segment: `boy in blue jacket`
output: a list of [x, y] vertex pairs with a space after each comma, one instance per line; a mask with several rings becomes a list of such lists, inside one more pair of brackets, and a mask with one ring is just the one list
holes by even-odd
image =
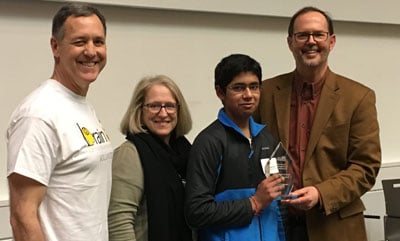
[[187, 174], [185, 211], [187, 220], [190, 226], [198, 229], [198, 241], [218, 241], [223, 240], [238, 241], [249, 240], [272, 241], [285, 241], [284, 232], [278, 201], [280, 195], [283, 188], [281, 184], [283, 177], [277, 173], [266, 178], [260, 160], [269, 158], [276, 144], [273, 138], [263, 125], [257, 123], [253, 120], [252, 115], [259, 103], [261, 81], [261, 68], [258, 62], [247, 55], [239, 54], [233, 54], [222, 59], [215, 69], [215, 91], [223, 105], [218, 114], [218, 118], [201, 132], [194, 141], [189, 160]]

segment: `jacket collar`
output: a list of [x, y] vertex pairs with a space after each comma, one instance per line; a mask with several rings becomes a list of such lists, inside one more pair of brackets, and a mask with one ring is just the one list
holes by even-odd
[[[241, 130], [229, 117], [226, 113], [223, 108], [221, 108], [218, 113], [218, 120], [224, 125], [232, 128], [237, 132], [243, 136], [245, 137]], [[266, 125], [260, 124], [254, 121], [253, 117], [251, 116], [249, 117], [250, 133], [252, 138], [253, 138], [259, 134]]]
[[[310, 135], [305, 158], [306, 162], [311, 156], [321, 134], [332, 113], [333, 112], [340, 95], [340, 88], [337, 82], [337, 75], [328, 68], [324, 85], [321, 92], [321, 97], [317, 109]], [[290, 106], [292, 90], [292, 83], [294, 79], [294, 72], [291, 72], [282, 76], [281, 80], [276, 82], [274, 87], [273, 102], [275, 107], [277, 120], [277, 126], [280, 140], [284, 143], [286, 148], [289, 142], [289, 132], [290, 110]]]

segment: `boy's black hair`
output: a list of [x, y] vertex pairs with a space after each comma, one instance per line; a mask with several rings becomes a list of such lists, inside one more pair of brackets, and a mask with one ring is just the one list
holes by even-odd
[[257, 76], [257, 77], [261, 85], [262, 71], [260, 64], [255, 60], [248, 55], [240, 54], [232, 54], [222, 59], [217, 65], [215, 69], [215, 75], [214, 73], [215, 83], [214, 81], [215, 86], [219, 86], [225, 93], [227, 86], [234, 78], [242, 73], [249, 72]]

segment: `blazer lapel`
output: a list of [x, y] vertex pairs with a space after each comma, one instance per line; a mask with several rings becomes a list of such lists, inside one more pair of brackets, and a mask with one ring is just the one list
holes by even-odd
[[276, 116], [279, 136], [280, 140], [284, 145], [287, 150], [289, 143], [289, 132], [290, 110], [290, 105], [292, 86], [293, 74], [288, 74], [286, 78], [277, 84], [277, 90], [274, 95], [274, 103], [276, 112]]
[[323, 88], [321, 94], [320, 100], [317, 109], [313, 123], [305, 157], [305, 164], [310, 159], [323, 130], [327, 123], [330, 117], [333, 112], [337, 102], [339, 98], [339, 87], [336, 82], [335, 74], [329, 71], [329, 72]]

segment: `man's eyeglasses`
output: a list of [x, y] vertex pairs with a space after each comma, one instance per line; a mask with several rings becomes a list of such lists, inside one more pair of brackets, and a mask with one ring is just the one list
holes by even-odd
[[314, 40], [315, 41], [317, 42], [326, 41], [329, 35], [329, 33], [327, 32], [320, 31], [318, 32], [311, 32], [313, 33], [307, 32], [298, 32], [293, 34], [294, 38], [296, 42], [305, 42], [309, 40], [310, 36], [312, 36]]
[[260, 87], [260, 84], [256, 83], [253, 83], [248, 85], [244, 84], [235, 84], [231, 86], [226, 87], [236, 93], [241, 93], [245, 92], [247, 88], [252, 92], [256, 92], [259, 91]]
[[161, 110], [163, 107], [167, 113], [172, 114], [176, 113], [179, 106], [178, 104], [174, 103], [167, 103], [163, 104], [159, 103], [146, 103], [148, 104], [143, 104], [143, 107], [147, 108], [149, 111], [150, 112], [154, 114], [158, 114]]

